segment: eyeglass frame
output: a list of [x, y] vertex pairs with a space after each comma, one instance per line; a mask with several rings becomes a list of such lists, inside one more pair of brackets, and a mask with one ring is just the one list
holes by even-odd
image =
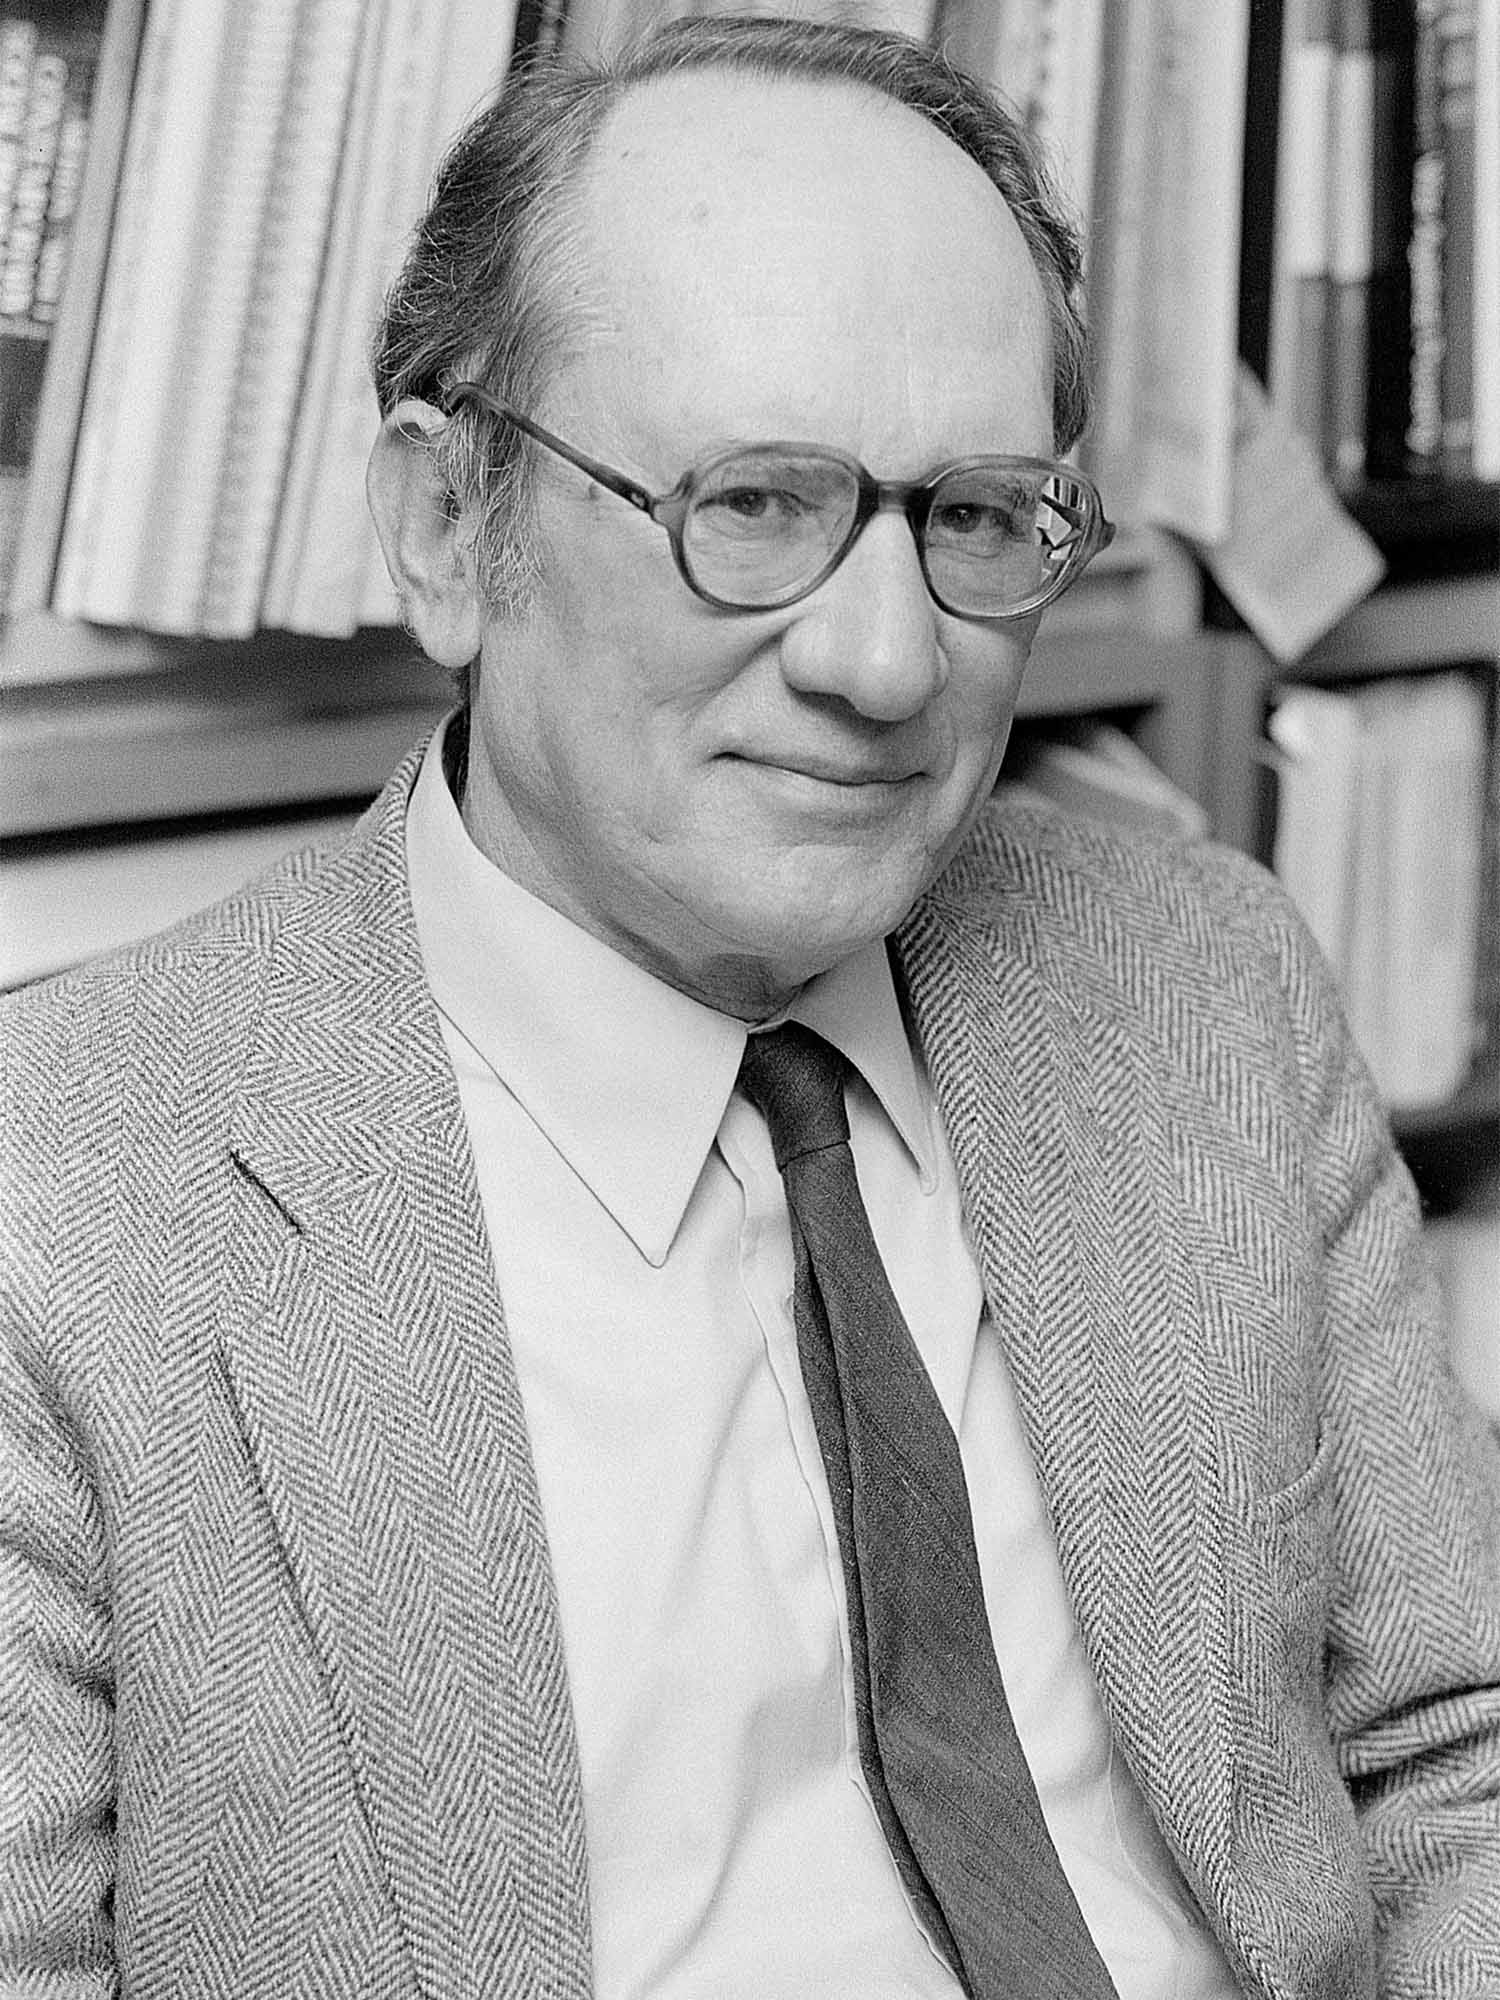
[[[462, 381], [445, 392], [444, 415], [454, 416], [454, 403], [474, 402], [495, 418], [512, 425], [648, 517], [668, 535], [677, 571], [690, 592], [718, 610], [745, 615], [782, 610], [813, 594], [840, 566], [877, 511], [903, 511], [912, 532], [926, 589], [936, 604], [949, 615], [979, 623], [1001, 623], [1032, 615], [1054, 602], [1077, 580], [1094, 556], [1112, 544], [1117, 526], [1106, 516], [1100, 492], [1091, 477], [1058, 461], [1022, 455], [978, 454], [948, 462], [922, 482], [878, 480], [856, 458], [829, 447], [786, 441], [733, 446], [687, 469], [675, 486], [656, 496], [633, 477], [596, 459], [516, 411], [475, 382]], [[683, 528], [695, 489], [716, 467], [748, 452], [807, 452], [844, 467], [856, 479], [856, 504], [847, 533], [812, 579], [764, 603], [745, 604], [717, 596], [693, 576], [683, 541]], [[978, 466], [998, 466], [1045, 472], [1082, 488], [1086, 505], [1073, 549], [1042, 587], [1019, 605], [996, 612], [963, 611], [949, 604], [934, 584], [928, 565], [925, 532], [933, 498], [945, 479]], [[1067, 520], [1069, 511], [1053, 500], [1048, 503]]]

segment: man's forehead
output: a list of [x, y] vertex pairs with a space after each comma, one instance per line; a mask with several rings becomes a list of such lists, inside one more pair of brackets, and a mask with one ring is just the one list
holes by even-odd
[[636, 291], [660, 297], [664, 287], [734, 298], [740, 313], [782, 319], [791, 298], [817, 287], [832, 318], [857, 328], [882, 289], [910, 302], [914, 312], [925, 290], [948, 297], [959, 262], [986, 311], [1039, 307], [1039, 289], [1029, 253], [1001, 194], [975, 162], [921, 114], [861, 84], [797, 76], [759, 76], [726, 69], [701, 69], [656, 79], [632, 89], [612, 111], [598, 137], [581, 192], [591, 251], [611, 277], [612, 302], [629, 313]]
[[900, 155], [930, 176], [972, 178], [998, 199], [979, 166], [923, 114], [858, 81], [787, 73], [766, 74], [710, 64], [648, 79], [623, 92], [603, 123], [592, 150], [595, 172], [604, 181], [618, 180], [636, 188], [656, 187], [687, 202], [706, 220], [709, 214], [708, 182], [719, 173], [768, 173], [790, 182], [804, 169], [815, 173], [808, 194], [841, 168], [877, 178], [882, 161]]

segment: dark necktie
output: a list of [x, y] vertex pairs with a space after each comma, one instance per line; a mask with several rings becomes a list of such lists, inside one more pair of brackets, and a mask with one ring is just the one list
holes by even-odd
[[845, 1579], [862, 1763], [887, 1839], [915, 1906], [976, 2000], [1103, 2000], [1115, 1990], [1093, 1944], [1051, 1842], [1010, 1715], [990, 1637], [958, 1445], [891, 1291], [859, 1192], [844, 1105], [845, 1059], [812, 1031], [794, 1023], [749, 1039], [740, 1075], [741, 1088], [767, 1121], [790, 1212], [795, 1256], [794, 1311], [801, 1367], [829, 1480]]

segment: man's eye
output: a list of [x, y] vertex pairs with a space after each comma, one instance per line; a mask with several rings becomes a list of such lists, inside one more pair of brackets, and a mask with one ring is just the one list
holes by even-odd
[[990, 503], [954, 501], [935, 510], [929, 524], [929, 531], [945, 539], [992, 543], [996, 545], [1031, 540], [1034, 517], [1013, 506]]
[[941, 524], [945, 530], [960, 534], [971, 534], [986, 530], [992, 531], [1005, 525], [1007, 519], [998, 508], [973, 503], [953, 503], [941, 509]]
[[744, 483], [723, 487], [700, 497], [694, 510], [699, 534], [755, 539], [757, 543], [790, 541], [804, 536], [817, 518], [817, 510], [805, 496], [788, 487]]
[[803, 510], [798, 496], [784, 489], [745, 485], [723, 489], [707, 497], [703, 504], [732, 518], [746, 522], [769, 522], [793, 518]]

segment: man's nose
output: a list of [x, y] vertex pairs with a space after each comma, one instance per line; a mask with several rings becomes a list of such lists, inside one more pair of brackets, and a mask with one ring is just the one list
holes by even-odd
[[783, 675], [799, 692], [835, 695], [872, 720], [896, 722], [918, 713], [946, 683], [947, 666], [939, 646], [936, 609], [925, 582], [912, 529], [902, 512], [881, 510], [869, 522], [836, 571], [797, 609], [782, 639]]

